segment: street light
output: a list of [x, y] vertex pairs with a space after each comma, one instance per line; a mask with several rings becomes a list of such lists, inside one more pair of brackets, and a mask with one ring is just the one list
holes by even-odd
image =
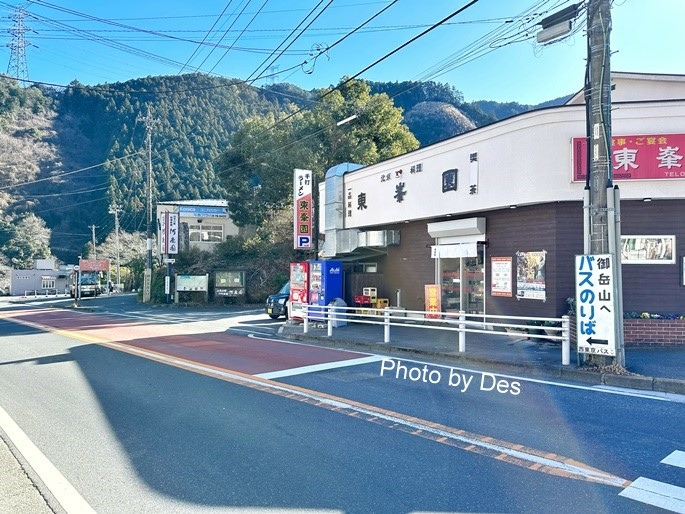
[[576, 19], [579, 4], [574, 4], [545, 18], [539, 24], [544, 29], [536, 34], [537, 43], [544, 43], [552, 41], [564, 36], [570, 33], [572, 29], [572, 20]]

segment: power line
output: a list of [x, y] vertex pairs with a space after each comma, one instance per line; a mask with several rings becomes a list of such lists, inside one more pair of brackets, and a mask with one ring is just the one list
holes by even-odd
[[[250, 83], [250, 80], [258, 71], [281, 47], [283, 45], [291, 38], [306, 21], [319, 7], [325, 0], [320, 0], [318, 4], [313, 8], [307, 16], [300, 21], [300, 22], [272, 53], [261, 63], [257, 67], [245, 80], [246, 83]], [[273, 59], [270, 63], [266, 65], [266, 68], [274, 63], [283, 53], [291, 45], [299, 38], [299, 35], [293, 39], [284, 50], [279, 53], [277, 57]], [[329, 0], [327, 5], [309, 22], [308, 27], [329, 7], [333, 0]], [[262, 77], [263, 71], [251, 82], [253, 82]], [[301, 34], [307, 27], [300, 32]]]
[[182, 67], [178, 72], [180, 75], [189, 64], [198, 52], [201, 47], [205, 44], [205, 42], [228, 8], [231, 4], [233, 0], [229, 0], [229, 1], [224, 8], [221, 13], [216, 19], [201, 41], [197, 46], [191, 55]]
[[[229, 51], [235, 47], [235, 43], [242, 37], [245, 32], [254, 21], [264, 8], [269, 0], [265, 0], [263, 4], [250, 20], [237, 37], [227, 49], [224, 53], [211, 69], [209, 72], [211, 74], [218, 64], [225, 58]], [[219, 42], [220, 43], [233, 26], [233, 23], [226, 31]]]

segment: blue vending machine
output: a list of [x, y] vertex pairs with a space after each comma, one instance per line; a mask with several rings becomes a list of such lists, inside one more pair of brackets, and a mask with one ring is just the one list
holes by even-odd
[[309, 274], [309, 305], [311, 305], [309, 318], [315, 320], [326, 320], [326, 315], [323, 309], [316, 309], [316, 306], [328, 306], [335, 298], [343, 299], [344, 291], [344, 279], [342, 261], [310, 261]]

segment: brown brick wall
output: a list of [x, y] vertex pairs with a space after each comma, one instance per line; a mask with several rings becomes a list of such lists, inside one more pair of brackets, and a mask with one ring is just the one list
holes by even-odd
[[[679, 346], [685, 346], [685, 319], [667, 320], [663, 319], [659, 320], [651, 319], [624, 319], [624, 342], [626, 346], [651, 346], [656, 347]], [[577, 340], [576, 322], [576, 318], [570, 318], [570, 338], [573, 346]]]
[[[566, 298], [575, 296], [574, 276], [575, 255], [583, 253], [583, 224], [582, 202], [554, 203], [470, 214], [461, 218], [485, 216], [488, 244], [486, 251], [486, 309], [489, 314], [501, 314], [542, 317], [558, 317], [568, 312]], [[636, 265], [623, 265], [623, 293], [624, 311], [653, 312], [685, 314], [685, 288], [682, 284], [682, 260], [685, 255], [685, 199], [677, 200], [623, 201], [621, 207], [622, 233], [628, 235], [676, 235], [676, 264]], [[401, 288], [403, 307], [421, 311], [424, 307], [424, 285], [434, 283], [434, 261], [430, 256], [430, 247], [434, 242], [427, 232], [427, 223], [433, 221], [446, 221], [448, 217], [379, 227], [374, 229], [395, 229], [400, 231], [401, 245], [388, 247], [387, 255], [378, 257], [379, 272], [384, 274], [382, 297], [388, 298], [395, 305], [396, 289]], [[516, 298], [515, 270], [516, 252], [537, 251], [546, 250], [546, 301]], [[512, 297], [494, 297], [490, 295], [490, 257], [512, 257], [514, 286]]]
[[410, 310], [425, 310], [424, 293], [424, 285], [433, 284], [435, 279], [434, 261], [431, 257], [431, 246], [434, 242], [427, 232], [427, 221], [410, 222], [387, 227], [400, 231], [400, 245], [388, 247], [387, 256], [381, 260], [381, 270], [384, 274], [384, 297], [389, 299], [391, 305], [396, 305], [396, 290], [401, 288], [401, 300], [402, 306]]

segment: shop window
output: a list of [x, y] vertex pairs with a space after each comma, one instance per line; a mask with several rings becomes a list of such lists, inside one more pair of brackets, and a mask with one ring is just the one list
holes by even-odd
[[223, 225], [213, 225], [197, 224], [195, 225], [189, 225], [189, 240], [192, 242], [200, 242], [219, 243], [223, 241]]
[[43, 277], [42, 280], [42, 284], [41, 288], [44, 289], [55, 289], [56, 287], [56, 281], [54, 277]]
[[353, 272], [358, 273], [378, 273], [378, 267], [377, 263], [373, 262], [359, 262], [354, 264]]

